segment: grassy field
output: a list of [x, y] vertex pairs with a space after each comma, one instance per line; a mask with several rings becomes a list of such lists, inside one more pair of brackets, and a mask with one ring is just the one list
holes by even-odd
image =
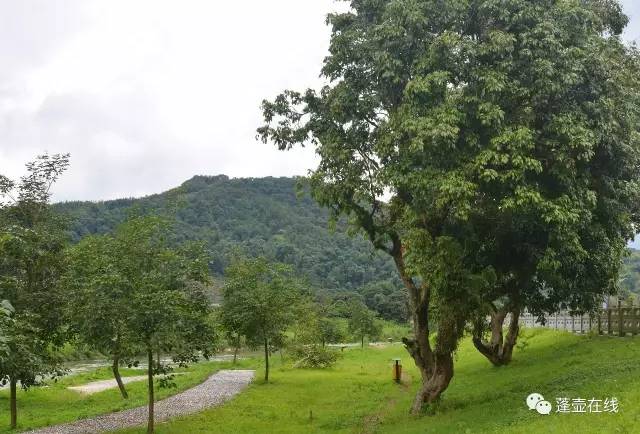
[[[111, 379], [112, 375], [110, 368], [105, 367], [89, 373], [82, 373], [65, 377], [56, 382], [49, 381], [46, 387], [33, 388], [27, 391], [18, 390], [18, 417], [19, 431], [49, 425], [72, 421], [104, 413], [145, 405], [147, 393], [145, 381], [130, 383], [126, 385], [129, 396], [129, 400], [123, 400], [117, 388], [86, 396], [67, 389], [68, 386], [79, 385], [98, 380]], [[185, 372], [175, 376], [176, 388], [165, 389], [159, 389], [157, 395], [159, 399], [171, 395], [200, 383], [215, 371], [230, 367], [230, 363], [208, 362], [193, 365], [186, 369], [177, 369], [176, 372]], [[7, 389], [2, 389], [0, 393], [0, 432], [15, 432], [8, 429], [9, 421], [9, 394]], [[122, 376], [133, 376], [144, 375], [145, 371], [130, 369], [121, 369]]]
[[[513, 364], [505, 368], [493, 368], [465, 339], [456, 357], [456, 375], [441, 402], [419, 418], [408, 416], [408, 410], [419, 380], [417, 372], [400, 343], [362, 349], [357, 348], [345, 349], [337, 366], [327, 370], [292, 369], [290, 361], [273, 357], [272, 381], [268, 384], [262, 383], [261, 359], [242, 360], [237, 367], [258, 369], [257, 380], [245, 391], [224, 406], [159, 425], [158, 432], [162, 434], [177, 433], [399, 433], [640, 433], [640, 338], [615, 338], [580, 336], [538, 329], [524, 331]], [[146, 395], [145, 382], [127, 384], [131, 397], [122, 401], [116, 388], [84, 398], [65, 387], [110, 378], [110, 370], [103, 368], [94, 372], [71, 376], [45, 387], [19, 392], [19, 421], [21, 430], [68, 421], [145, 404]], [[531, 392], [539, 392], [555, 405], [555, 397], [598, 399], [617, 397], [620, 403], [620, 413], [539, 415], [525, 406], [524, 399]], [[216, 370], [231, 367], [228, 363], [199, 363], [186, 370], [187, 374], [176, 376], [177, 389], [161, 389], [158, 393], [160, 399], [201, 382]], [[391, 381], [391, 358], [403, 358], [405, 371], [404, 383], [398, 386]], [[0, 432], [8, 432], [8, 393], [4, 389], [0, 394]], [[124, 375], [141, 375], [138, 370], [124, 370]], [[144, 427], [120, 433], [144, 433]]]
[[[323, 432], [364, 433], [640, 433], [640, 338], [617, 338], [576, 336], [555, 331], [526, 330], [512, 365], [505, 368], [494, 368], [475, 351], [468, 340], [464, 341], [456, 357], [456, 375], [443, 400], [426, 415], [419, 418], [408, 417], [408, 409], [418, 382], [417, 373], [401, 345], [397, 344], [376, 348], [345, 350], [344, 357], [335, 368], [327, 370], [298, 370], [279, 364], [279, 358], [275, 357], [276, 367], [272, 374], [273, 381], [267, 385], [258, 380], [246, 391], [224, 406], [157, 426], [159, 433], [315, 433]], [[525, 397], [532, 392], [541, 393], [555, 405], [555, 397], [584, 398], [598, 398], [617, 397], [620, 403], [620, 413], [539, 415], [525, 406]], [[406, 375], [405, 384], [397, 385], [391, 382], [391, 358], [401, 357], [404, 361]], [[143, 428], [121, 433], [143, 433]], [[260, 368], [258, 361], [254, 361], [256, 368]]]

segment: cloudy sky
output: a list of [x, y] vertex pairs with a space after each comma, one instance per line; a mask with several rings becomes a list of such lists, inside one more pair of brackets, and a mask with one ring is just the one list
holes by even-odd
[[[71, 152], [73, 165], [55, 189], [55, 200], [97, 200], [143, 195], [171, 189], [195, 174], [226, 174], [234, 177], [302, 175], [315, 164], [311, 149], [282, 153], [255, 140], [255, 129], [260, 123], [259, 102], [285, 88], [299, 89], [319, 84], [318, 73], [328, 46], [329, 30], [324, 23], [325, 14], [345, 6], [332, 0], [236, 0], [229, 2], [206, 0], [0, 0], [0, 172], [15, 177], [22, 173], [24, 162], [43, 152]], [[624, 0], [625, 6], [632, 19], [627, 35], [629, 41], [640, 37], [640, 1]]]

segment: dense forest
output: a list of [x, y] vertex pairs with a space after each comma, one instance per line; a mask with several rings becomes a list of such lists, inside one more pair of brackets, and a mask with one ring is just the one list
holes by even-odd
[[270, 259], [292, 265], [297, 272], [305, 276], [317, 291], [326, 291], [334, 296], [360, 294], [368, 306], [387, 319], [401, 320], [406, 318], [406, 299], [391, 259], [372, 249], [369, 242], [358, 235], [349, 235], [345, 223], [330, 226], [327, 212], [319, 207], [300, 187], [298, 178], [257, 178], [233, 179], [221, 176], [196, 176], [175, 189], [166, 192], [137, 199], [123, 199], [101, 202], [68, 202], [56, 204], [56, 208], [69, 216], [72, 238], [77, 241], [85, 235], [110, 232], [133, 211], [168, 213], [176, 216], [175, 241], [198, 240], [204, 241], [211, 256], [210, 268], [213, 274], [221, 277], [232, 252], [237, 249], [250, 256], [264, 256]]

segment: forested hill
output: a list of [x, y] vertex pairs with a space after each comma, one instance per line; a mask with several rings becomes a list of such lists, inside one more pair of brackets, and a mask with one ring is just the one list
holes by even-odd
[[179, 240], [204, 240], [212, 256], [211, 269], [217, 275], [223, 272], [229, 252], [239, 246], [248, 255], [261, 255], [293, 265], [298, 272], [307, 276], [313, 285], [321, 289], [366, 293], [369, 305], [388, 317], [394, 317], [397, 313], [385, 311], [403, 309], [403, 300], [397, 294], [398, 283], [395, 270], [389, 258], [373, 251], [368, 241], [359, 236], [349, 237], [343, 225], [330, 231], [326, 211], [318, 206], [307, 194], [300, 197], [296, 194], [296, 178], [262, 178], [230, 179], [225, 176], [196, 176], [177, 188], [164, 193], [136, 199], [123, 199], [101, 202], [69, 202], [56, 204], [57, 209], [71, 216], [73, 237], [77, 240], [88, 234], [108, 232], [126, 217], [129, 209], [137, 207], [144, 211], [162, 211], [177, 206], [176, 234]]

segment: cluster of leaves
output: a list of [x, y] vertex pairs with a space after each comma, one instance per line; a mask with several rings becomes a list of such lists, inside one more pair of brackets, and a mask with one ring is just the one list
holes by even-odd
[[14, 312], [14, 310], [10, 303], [6, 300], [2, 300], [0, 303], [0, 360], [2, 360], [8, 356], [9, 352], [8, 341], [10, 332], [10, 328], [13, 326], [14, 322], [11, 317]]

